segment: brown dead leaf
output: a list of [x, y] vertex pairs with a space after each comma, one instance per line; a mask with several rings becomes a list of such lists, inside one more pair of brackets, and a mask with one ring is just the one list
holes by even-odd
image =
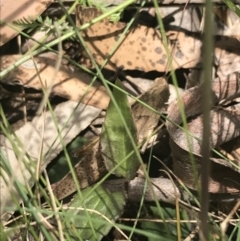
[[[202, 142], [198, 140], [202, 140], [203, 126], [203, 118], [201, 114], [201, 107], [202, 101], [205, 96], [201, 94], [201, 85], [185, 90], [182, 96], [182, 101], [186, 117], [189, 118], [193, 117], [187, 126], [187, 129], [191, 135], [186, 135], [186, 132], [179, 127], [182, 123], [178, 100], [171, 102], [168, 108], [168, 116], [166, 124], [170, 139], [170, 147], [172, 151], [174, 174], [178, 176], [184, 184], [190, 188], [195, 189], [202, 177], [201, 171], [202, 165], [202, 158], [201, 154]], [[220, 105], [221, 101], [222, 101], [232, 98], [240, 93], [238, 74], [233, 74], [222, 79], [218, 78], [213, 81], [211, 87], [214, 98], [212, 104], [215, 108], [210, 111], [211, 119], [210, 126], [211, 124], [210, 142], [211, 148], [215, 148], [226, 142], [230, 141], [239, 136], [240, 136], [240, 106], [234, 103], [233, 105], [225, 108]], [[208, 187], [208, 191], [212, 193], [239, 193], [240, 190], [239, 185], [235, 180], [239, 180], [240, 175], [239, 162], [237, 159], [235, 165], [220, 157], [211, 157], [211, 173], [209, 177]], [[189, 153], [192, 152], [196, 165], [194, 166], [197, 175], [193, 175], [191, 163], [189, 160]]]
[[215, 63], [218, 67], [217, 72], [217, 76], [222, 77], [226, 76], [232, 73], [240, 71], [240, 49], [239, 40], [235, 38], [226, 36], [222, 36], [216, 43], [215, 54]]
[[240, 160], [240, 139], [239, 137], [237, 141], [236, 139], [236, 141], [233, 152], [232, 151], [232, 155], [236, 160]]
[[[17, 0], [19, 1], [11, 0], [1, 0], [0, 8], [1, 16], [1, 21], [3, 21], [7, 23], [11, 23], [15, 20], [18, 20], [24, 18], [29, 18], [29, 17], [34, 20], [35, 19], [46, 9], [49, 4], [53, 2], [53, 0]], [[17, 31], [11, 28], [4, 24], [1, 24], [0, 29], [0, 46], [1, 46], [10, 40], [20, 32], [17, 32], [22, 30], [18, 27], [15, 27], [19, 30]]]
[[[161, 72], [169, 71], [170, 69], [167, 53], [163, 44], [161, 35], [159, 30], [139, 25], [130, 29], [121, 44], [111, 58], [106, 67], [113, 70], [120, 67], [125, 69], [134, 70], [139, 70], [147, 72], [155, 70]], [[115, 45], [121, 34], [126, 26], [126, 24], [121, 22], [115, 23], [110, 22], [107, 18], [93, 25], [82, 32], [85, 38], [87, 46], [91, 52], [94, 58], [99, 65], [103, 64], [104, 60], [109, 56], [109, 53]], [[200, 61], [202, 42], [198, 39], [180, 32], [171, 31], [167, 33], [168, 40], [168, 48], [172, 57], [172, 65], [173, 69], [184, 68], [190, 68], [195, 67]], [[78, 5], [76, 12], [78, 20], [76, 24], [80, 26], [88, 22], [101, 14], [100, 10], [93, 8], [83, 8]]]
[[[158, 124], [160, 118], [159, 114], [154, 112], [143, 105], [136, 101], [131, 107], [137, 129], [138, 135], [138, 143], [140, 143], [146, 138], [152, 135], [152, 134], [154, 130]], [[138, 98], [145, 103], [146, 103], [155, 110], [159, 112], [159, 113], [163, 110], [164, 106], [167, 101], [169, 97], [169, 88], [167, 82], [165, 78], [157, 78], [149, 89]]]
[[[87, 93], [86, 92], [88, 87], [92, 80], [90, 76], [84, 72], [80, 70], [76, 70], [73, 72], [68, 69], [68, 67], [62, 64], [57, 74], [54, 79], [55, 71], [55, 64], [57, 60], [58, 56], [53, 53], [47, 53], [34, 58], [27, 61], [11, 72], [0, 81], [5, 83], [12, 84], [10, 83], [16, 84], [16, 80], [26, 87], [31, 87], [37, 89], [48, 88], [52, 88], [52, 93], [71, 100], [76, 101], [81, 101], [86, 104], [90, 105], [95, 106], [101, 109], [105, 109], [109, 102], [109, 97], [104, 87], [98, 82], [94, 82], [94, 83]], [[1, 69], [4, 69], [15, 63], [22, 55], [13, 55], [11, 56], [1, 56], [0, 59]], [[35, 70], [37, 65], [38, 70], [39, 71]]]
[[[37, 168], [36, 166], [40, 158], [41, 161], [40, 166], [41, 171], [62, 151], [63, 147], [62, 140], [64, 140], [64, 145], [66, 145], [91, 123], [100, 113], [101, 109], [77, 103], [73, 101], [67, 101], [58, 105], [54, 110], [55, 121], [53, 120], [51, 111], [48, 111], [39, 116], [36, 116], [33, 121], [28, 123], [7, 138], [0, 136], [1, 140], [1, 155], [2, 153], [1, 163], [3, 164], [6, 158], [11, 175], [6, 170], [5, 165], [0, 165], [0, 170], [1, 174], [0, 179], [0, 188], [1, 192], [0, 199], [0, 216], [6, 211], [5, 208], [8, 207], [14, 208], [18, 199], [20, 204], [21, 199], [14, 185], [14, 180], [25, 187], [29, 185], [32, 186], [36, 177]], [[58, 128], [55, 127], [57, 122]], [[20, 143], [16, 141], [20, 139]], [[16, 153], [16, 149], [20, 151]]]
[[[114, 70], [119, 67], [130, 70], [139, 70], [147, 72], [155, 70], [161, 72], [169, 71], [170, 67], [166, 51], [164, 47], [161, 35], [159, 30], [139, 25], [131, 28], [128, 32], [118, 48], [105, 67]], [[202, 37], [200, 33], [191, 33], [176, 31], [167, 31], [166, 35], [168, 42], [168, 48], [171, 55], [173, 69], [184, 68], [197, 68], [201, 61]], [[113, 23], [106, 18], [88, 28], [82, 32], [88, 47], [94, 58], [100, 66], [104, 61], [109, 55], [125, 28], [126, 24], [121, 22]], [[239, 44], [239, 40], [234, 37], [228, 36], [217, 36], [215, 46], [215, 62], [218, 66], [217, 75], [220, 76], [226, 75], [240, 70], [240, 59], [239, 55], [240, 51]], [[83, 8], [79, 5], [76, 12], [77, 16], [77, 23], [79, 26], [90, 22], [101, 14], [100, 10], [93, 8]]]
[[[0, 104], [2, 108], [5, 117], [8, 121], [11, 126], [12, 130], [15, 131], [17, 130], [24, 125], [27, 121], [31, 121], [35, 115], [39, 107], [39, 102], [40, 104], [43, 97], [43, 93], [31, 93], [25, 92], [25, 89], [21, 86], [17, 86], [19, 88], [14, 88], [15, 86], [6, 85], [4, 86], [10, 89], [6, 90], [1, 84], [0, 86], [0, 94], [1, 92], [0, 100]], [[0, 122], [4, 120], [3, 119], [1, 115], [0, 118]], [[0, 128], [0, 134], [2, 134], [2, 130]]]

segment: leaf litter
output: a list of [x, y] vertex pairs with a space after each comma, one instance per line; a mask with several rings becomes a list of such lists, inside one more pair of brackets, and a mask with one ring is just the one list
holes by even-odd
[[[43, 170], [51, 161], [54, 158], [63, 150], [63, 145], [67, 145], [76, 135], [87, 127], [99, 114], [102, 110], [95, 107], [89, 105], [89, 106], [72, 101], [67, 101], [57, 106], [53, 112], [54, 118], [52, 117], [52, 113], [48, 111], [39, 116], [36, 116], [33, 120], [22, 127], [9, 137], [8, 139], [2, 136], [1, 139], [1, 154], [4, 155], [9, 165], [11, 175], [7, 174], [7, 171], [1, 167], [1, 171], [2, 175], [0, 180], [1, 186], [1, 195], [0, 199], [1, 203], [1, 214], [4, 214], [5, 208], [10, 207], [14, 208], [14, 200], [12, 199], [12, 195], [18, 196], [19, 201], [21, 200], [14, 185], [9, 178], [16, 180], [24, 186], [28, 185], [32, 186], [37, 169]], [[22, 154], [18, 156], [15, 156], [15, 151], [16, 147]], [[63, 141], [62, 145], [61, 141], [58, 130], [60, 130]], [[40, 167], [36, 167], [39, 160], [40, 162]], [[54, 119], [56, 120], [57, 126], [55, 124]], [[42, 153], [40, 157], [38, 152]], [[28, 169], [32, 167], [30, 172]]]
[[[171, 57], [171, 61], [167, 58], [168, 54], [165, 49], [162, 36], [157, 29], [140, 25], [130, 28], [126, 36], [105, 67], [114, 71], [118, 68], [125, 70], [136, 70], [146, 72], [151, 71], [168, 72], [172, 66], [175, 70], [181, 68], [190, 69], [201, 68], [201, 50], [202, 48], [201, 35], [196, 17], [191, 9], [187, 9], [190, 18], [193, 17], [197, 26], [193, 29], [186, 26], [190, 21], [180, 22], [179, 18], [182, 14], [181, 10], [178, 18], [172, 9], [172, 12], [176, 19], [166, 31], [167, 43]], [[63, 60], [57, 78], [52, 82], [50, 76], [54, 76], [54, 62], [59, 56], [48, 53], [40, 56], [33, 57], [34, 64], [32, 60], [26, 62], [1, 79], [1, 83], [16, 85], [16, 83], [28, 88], [45, 89], [50, 88], [53, 95], [61, 96], [74, 101], [81, 100], [89, 84], [92, 80], [91, 76], [78, 69], [71, 72]], [[116, 44], [127, 24], [122, 22], [114, 23], [105, 19], [87, 28], [83, 33], [87, 45], [95, 60], [99, 65], [103, 64], [110, 51], [110, 48]], [[232, 31], [223, 31], [222, 36], [216, 38], [215, 56], [214, 60], [217, 67], [215, 72], [216, 76], [222, 77], [232, 73], [238, 71], [240, 66], [238, 40]], [[95, 81], [93, 86], [82, 101], [88, 105], [92, 105], [102, 109], [107, 109], [110, 99], [105, 88]], [[85, 9], [78, 5], [76, 13], [77, 15], [77, 25], [80, 27], [102, 13], [98, 9]], [[6, 69], [22, 57], [20, 55], [1, 56], [1, 70]], [[61, 144], [54, 153], [49, 152], [50, 156], [42, 167], [44, 167], [62, 150]], [[39, 144], [41, 140], [38, 135], [37, 142], [37, 151], [31, 155], [31, 151], [28, 151], [35, 162], [38, 158]], [[27, 150], [30, 142], [28, 138], [21, 138], [22, 142], [24, 146], [23, 153]], [[3, 151], [7, 152], [15, 164], [17, 159], [13, 152], [3, 147]], [[83, 129], [75, 127], [77, 132], [70, 135], [69, 139], [63, 141], [69, 142]], [[26, 128], [23, 133], [29, 132], [29, 127], [31, 123], [28, 123], [18, 131], [14, 131], [18, 136], [22, 129]], [[84, 64], [88, 57], [85, 51], [82, 51], [80, 62]], [[28, 170], [23, 167], [21, 175], [25, 173], [28, 181], [32, 178]], [[49, 133], [44, 132], [44, 140], [51, 137], [56, 137], [51, 130]], [[100, 114], [99, 108], [96, 115], [87, 122], [85, 128]], [[10, 198], [10, 194], [4, 196], [5, 202], [11, 202]], [[4, 139], [5, 146], [11, 149], [11, 145]], [[92, 177], [85, 171], [86, 176], [85, 180]], [[13, 187], [9, 186], [3, 190], [11, 189]], [[60, 122], [66, 117], [59, 117]], [[37, 119], [43, 117], [35, 117], [32, 123]], [[37, 75], [39, 70], [41, 78]], [[53, 122], [49, 116], [48, 121]], [[167, 17], [169, 12], [164, 12]], [[186, 28], [189, 31], [181, 31]], [[24, 180], [23, 184], [28, 184]], [[181, 29], [179, 24], [181, 22]]]
[[[41, 90], [46, 90], [50, 89], [53, 94], [75, 101], [80, 101], [83, 103], [105, 109], [109, 102], [109, 98], [105, 88], [101, 86], [98, 82], [94, 82], [88, 92], [86, 93], [87, 90], [92, 81], [92, 77], [81, 70], [77, 70], [73, 72], [65, 65], [63, 60], [57, 75], [52, 82], [55, 72], [55, 64], [58, 58], [58, 55], [51, 53], [47, 53], [30, 59], [11, 72], [6, 76], [0, 80], [2, 83], [11, 84], [15, 85], [16, 83], [25, 87], [30, 87]], [[1, 62], [1, 69], [4, 69], [14, 64], [21, 56], [17, 55], [12, 55], [10, 56], [1, 56], [0, 60]]]
[[[17, 1], [17, 2], [13, 0], [2, 0], [1, 3], [0, 9], [1, 13], [1, 21], [7, 22], [8, 24], [13, 22], [15, 20], [28, 17], [31, 17], [31, 19], [35, 19], [54, 1], [52, 0], [31, 0], [33, 1], [23, 0]], [[21, 27], [16, 30], [6, 25], [2, 24], [1, 23], [0, 30], [0, 46], [1, 46], [9, 41], [21, 31]]]

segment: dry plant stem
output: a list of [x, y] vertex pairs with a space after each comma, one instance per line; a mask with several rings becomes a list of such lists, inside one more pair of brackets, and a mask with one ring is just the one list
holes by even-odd
[[48, 189], [49, 191], [51, 202], [53, 209], [53, 210], [56, 214], [55, 217], [57, 224], [59, 235], [59, 240], [62, 241], [64, 240], [63, 230], [62, 223], [61, 223], [59, 215], [58, 215], [56, 203], [54, 199], [54, 196], [52, 192], [50, 187], [50, 183], [46, 170], [43, 171], [43, 172], [46, 180]]
[[201, 241], [208, 241], [209, 229], [208, 220], [209, 198], [209, 194], [208, 190], [210, 170], [211, 170], [210, 153], [211, 150], [210, 145], [210, 134], [211, 130], [210, 125], [211, 122], [210, 117], [212, 93], [211, 89], [212, 69], [212, 64], [213, 56], [212, 58], [213, 46], [213, 37], [212, 35], [214, 31], [213, 27], [212, 14], [213, 5], [211, 1], [206, 0], [206, 6], [204, 31], [204, 38], [203, 42], [204, 46], [203, 59], [204, 75], [204, 79], [202, 87], [202, 96], [205, 96], [202, 99], [203, 126], [203, 134], [201, 152], [202, 156], [201, 181], [201, 201], [200, 224], [200, 230], [199, 230]]
[[[127, 194], [128, 200], [134, 202], [138, 202], [141, 200], [144, 190], [144, 186], [147, 185], [146, 190], [144, 194], [144, 200], [147, 201], [155, 201], [155, 195], [158, 201], [162, 201], [170, 203], [175, 203], [176, 198], [180, 198], [181, 196], [180, 192], [176, 187], [173, 186], [176, 185], [172, 183], [170, 179], [164, 178], [153, 178], [149, 179], [154, 183], [154, 185], [150, 184], [147, 183], [146, 179], [140, 177], [136, 177], [136, 178], [132, 180], [128, 183], [127, 190]], [[103, 182], [103, 186], [109, 190], [110, 192], [125, 191], [125, 186], [126, 184], [124, 179], [118, 179], [114, 180], [110, 180]], [[176, 188], [177, 192], [175, 192], [175, 188]], [[151, 185], [152, 187], [149, 186]]]
[[[151, 184], [147, 183], [145, 178], [137, 177], [130, 181], [127, 186], [127, 192], [128, 200], [134, 202], [138, 202], [141, 200], [144, 190], [144, 185], [148, 185], [144, 194], [144, 199], [147, 201], [155, 201], [155, 195], [158, 201], [163, 201], [169, 203], [175, 204], [176, 198], [181, 199], [188, 201], [191, 199], [190, 195], [186, 192], [182, 192], [170, 179], [166, 178], [150, 178]], [[125, 191], [126, 186], [124, 185], [126, 184], [124, 179], [117, 179], [115, 180], [110, 180], [103, 182], [103, 186], [107, 188], [110, 192]], [[233, 197], [230, 201], [236, 200], [240, 200], [240, 194]], [[222, 199], [218, 197], [218, 200]]]
[[[58, 44], [58, 58], [55, 65], [55, 70], [51, 80], [50, 85], [45, 92], [44, 97], [41, 102], [38, 109], [37, 114], [37, 115], [44, 114], [45, 114], [45, 111], [44, 111], [48, 101], [54, 82], [55, 78], [57, 78], [57, 74], [60, 68], [61, 64], [62, 57], [63, 53], [62, 48], [62, 44], [61, 40]], [[39, 152], [39, 157], [37, 162], [36, 175], [36, 180], [38, 180], [40, 175], [42, 150], [43, 146], [43, 136], [45, 129], [45, 124], [43, 119], [43, 123], [42, 125], [43, 127], [41, 135], [42, 133], [42, 135]], [[44, 86], [45, 84], [43, 79], [41, 79], [40, 74], [37, 67], [35, 62], [33, 61], [39, 80], [42, 84]], [[59, 37], [62, 35], [57, 27], [56, 23], [54, 23], [57, 35]], [[40, 196], [38, 193], [38, 199], [40, 205]]]
[[[51, 79], [49, 85], [46, 90], [44, 97], [44, 99], [42, 101], [37, 114], [41, 114], [43, 107], [46, 106], [47, 102], [48, 99], [52, 91], [53, 85], [54, 87], [55, 80], [60, 69], [63, 55], [62, 43], [61, 39], [58, 43], [58, 57], [56, 61], [55, 68], [55, 70]], [[56, 23], [54, 23], [55, 31], [56, 29], [57, 37], [60, 38], [61, 36], [61, 32], [60, 32]], [[45, 85], [45, 84], [43, 80], [41, 78], [40, 81], [41, 82], [44, 87]]]
[[220, 224], [222, 234], [223, 234], [225, 233], [228, 226], [230, 220], [235, 213], [236, 213], [240, 206], [240, 200], [239, 200], [228, 215], [221, 224], [221, 226]]
[[189, 241], [193, 240], [194, 236], [195, 237], [199, 230], [199, 226], [198, 226], [183, 240], [185, 241]]
[[[163, 220], [159, 219], [139, 218], [138, 221], [141, 222], [148, 221], [146, 222], [163, 223], [178, 223], [176, 222], [185, 223], [189, 223], [194, 224], [198, 223], [198, 220], [194, 219], [190, 220], [185, 220], [167, 219]], [[130, 222], [132, 222], [136, 220], [136, 218], [119, 218], [119, 221]], [[219, 217], [210, 213], [209, 214], [210, 216], [216, 219], [215, 221], [216, 223], [220, 223], [222, 220], [223, 219]], [[230, 221], [232, 225], [236, 226], [236, 222], [237, 222], [240, 220], [232, 219]]]
[[[141, 221], [143, 222], [148, 221], [146, 222], [162, 223], [166, 222], [167, 223], [178, 223], [176, 222], [185, 223], [192, 223], [194, 224], [198, 222], [197, 220], [184, 220], [168, 219], [163, 220], [159, 219], [155, 219], [143, 218], [139, 218], [138, 221], [141, 222]], [[132, 222], [136, 220], [136, 218], [119, 218], [119, 221], [130, 222]]]

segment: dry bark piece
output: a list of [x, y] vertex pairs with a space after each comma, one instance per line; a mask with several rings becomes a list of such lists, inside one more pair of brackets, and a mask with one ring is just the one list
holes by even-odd
[[[89, 88], [89, 86], [92, 81], [92, 79], [89, 75], [84, 72], [80, 70], [76, 70], [73, 72], [66, 66], [62, 64], [56, 74], [55, 64], [58, 58], [58, 55], [51, 53], [47, 53], [31, 59], [25, 62], [17, 68], [12, 71], [6, 76], [0, 80], [1, 82], [11, 84], [11, 83], [15, 84], [16, 80], [25, 87], [31, 87], [37, 89], [45, 89], [49, 88], [53, 94], [75, 101], [80, 101], [83, 103], [90, 105], [95, 106], [102, 109], [106, 108], [109, 102], [109, 97], [106, 90], [100, 83], [95, 81], [92, 86]], [[11, 56], [1, 56], [0, 61], [1, 69], [5, 69], [15, 63], [21, 56], [19, 55], [15, 55]], [[88, 87], [89, 91], [86, 93]]]
[[[15, 20], [17, 20], [30, 17], [30, 18], [34, 20], [35, 19], [46, 9], [48, 5], [54, 1], [52, 0], [21, 0], [17, 1], [13, 0], [1, 0], [0, 10], [1, 14], [1, 21], [3, 21], [7, 23], [11, 23]], [[11, 28], [4, 24], [1, 24], [0, 29], [0, 46], [1, 46], [10, 40], [20, 32], [21, 30], [19, 27], [13, 26], [18, 29], [17, 31]]]
[[[172, 121], [167, 121], [167, 128], [170, 135], [170, 146], [171, 146], [174, 163], [174, 173], [189, 187], [195, 189], [197, 184], [201, 178], [201, 143], [203, 128], [202, 121], [202, 117], [196, 117], [196, 116], [200, 114], [202, 99], [201, 87], [197, 86], [185, 91], [182, 96], [182, 97], [186, 118], [194, 117], [188, 125], [188, 129], [197, 139], [189, 135], [187, 140], [186, 133], [176, 125], [181, 125], [182, 121], [180, 113], [178, 100], [174, 101], [169, 105], [168, 112], [168, 119]], [[211, 124], [211, 147], [214, 148], [240, 135], [240, 105], [237, 105], [234, 110], [221, 109], [213, 109], [211, 112], [212, 123]], [[237, 168], [229, 162], [223, 159], [211, 158], [212, 164], [212, 170], [209, 182], [209, 192], [214, 193], [233, 193], [240, 192], [240, 187], [238, 181], [240, 178], [240, 160], [236, 161]], [[212, 84], [213, 98], [213, 105], [217, 105], [222, 99], [226, 99], [240, 93], [240, 83], [239, 76], [234, 74], [222, 79], [219, 78], [214, 80]], [[197, 171], [196, 175], [194, 176], [193, 168], [189, 158], [189, 152], [193, 153]]]

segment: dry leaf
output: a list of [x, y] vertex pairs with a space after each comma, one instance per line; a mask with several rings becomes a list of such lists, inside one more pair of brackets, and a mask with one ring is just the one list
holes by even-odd
[[[155, 70], [161, 72], [169, 71], [170, 67], [165, 48], [163, 44], [161, 35], [159, 30], [139, 25], [130, 29], [121, 44], [111, 58], [106, 67], [113, 70], [120, 67], [125, 69], [134, 70], [139, 70], [147, 72]], [[115, 23], [110, 22], [107, 18], [93, 25], [81, 32], [85, 36], [86, 43], [96, 62], [101, 66], [115, 45], [121, 34], [126, 26], [126, 24], [121, 22]], [[167, 33], [168, 43], [168, 48], [172, 57], [172, 65], [173, 69], [184, 68], [189, 68], [196, 67], [200, 60], [202, 42], [198, 39], [187, 35], [181, 32], [171, 31]], [[79, 5], [77, 8], [78, 25], [80, 26], [101, 15], [100, 9], [92, 8], [83, 8]]]
[[[182, 120], [178, 100], [172, 101], [168, 108], [168, 116], [166, 124], [170, 139], [170, 145], [172, 152], [174, 174], [178, 176], [185, 185], [192, 189], [196, 189], [198, 184], [201, 180], [202, 158], [201, 154], [203, 129], [203, 117], [201, 111], [201, 106], [204, 95], [201, 94], [202, 86], [197, 86], [187, 90], [183, 93], [181, 98], [186, 118], [190, 120], [187, 126], [187, 130], [192, 134], [187, 134], [185, 130], [179, 128], [183, 121]], [[240, 105], [235, 104], [226, 108], [221, 107], [220, 102], [228, 99], [240, 94], [239, 82], [240, 83], [238, 74], [232, 74], [224, 79], [216, 78], [212, 83], [212, 103], [213, 107], [210, 113], [211, 119], [210, 126], [211, 130], [210, 137], [210, 147], [215, 148], [226, 142], [232, 140], [240, 135]], [[239, 180], [240, 176], [239, 161], [236, 160], [235, 165], [219, 157], [211, 157], [211, 172], [209, 179], [208, 191], [212, 193], [237, 193], [240, 191], [238, 183], [234, 180]], [[195, 165], [193, 168], [189, 155], [190, 151], [192, 153]], [[195, 167], [195, 173], [192, 171]]]
[[[153, 71], [157, 71], [161, 72], [170, 71], [170, 67], [166, 51], [164, 47], [161, 35], [159, 30], [139, 25], [133, 27], [129, 30], [121, 44], [111, 58], [106, 67], [110, 69], [122, 68], [130, 70]], [[200, 33], [186, 33], [178, 31], [167, 31], [166, 35], [168, 42], [168, 48], [171, 55], [173, 69], [184, 68], [195, 68], [200, 66], [202, 42]], [[115, 23], [110, 22], [107, 18], [95, 24], [86, 29], [83, 33], [88, 47], [97, 63], [101, 65], [109, 55], [125, 28], [126, 24], [121, 22]], [[240, 54], [239, 42], [236, 38], [229, 36], [218, 36], [216, 39], [215, 58], [214, 59], [217, 66], [218, 64], [218, 76], [226, 75], [240, 70], [240, 65], [239, 52]], [[77, 24], [81, 26], [82, 24], [87, 23], [101, 14], [100, 10], [93, 8], [83, 8], [78, 5], [77, 12], [78, 21]]]
[[[92, 79], [89, 75], [84, 72], [80, 70], [75, 70], [74, 72], [70, 71], [66, 65], [61, 64], [60, 68], [55, 77], [55, 64], [58, 58], [57, 54], [51, 53], [47, 53], [34, 58], [29, 60], [25, 62], [17, 68], [12, 71], [0, 81], [5, 83], [12, 84], [10, 83], [16, 84], [16, 80], [26, 87], [30, 87], [38, 89], [47, 88], [52, 88], [52, 93], [71, 100], [76, 101], [80, 101], [85, 104], [92, 105], [102, 109], [106, 108], [109, 102], [109, 98], [107, 93], [104, 87], [100, 83], [95, 81], [94, 83], [87, 93], [86, 92]], [[10, 66], [22, 57], [19, 55], [13, 55], [11, 56], [4, 56], [0, 57], [1, 70], [6, 68]]]
[[[48, 5], [54, 1], [52, 0], [17, 0], [19, 1], [13, 0], [1, 0], [0, 8], [1, 16], [1, 21], [3, 21], [7, 23], [11, 23], [15, 20], [18, 20], [24, 18], [29, 18], [29, 17], [34, 20], [35, 19], [46, 9]], [[20, 32], [22, 30], [18, 27], [15, 27], [19, 30], [17, 31], [3, 24], [1, 24], [0, 29], [0, 46], [1, 46], [10, 40]]]
[[[160, 118], [160, 114], [156, 113], [149, 109], [145, 106], [136, 101], [132, 106], [132, 110], [135, 122], [138, 132], [138, 139], [139, 137], [138, 143], [140, 143], [146, 138], [152, 135], [152, 134], [154, 130], [158, 124]], [[160, 112], [161, 113], [164, 108], [165, 103], [168, 101], [169, 95], [169, 87], [165, 78], [157, 78], [149, 89], [139, 97], [140, 100], [145, 103], [156, 111]]]
[[239, 41], [237, 38], [229, 36], [222, 36], [217, 38], [217, 40], [215, 44], [215, 56], [214, 60], [216, 65], [218, 66], [217, 71], [216, 73], [218, 77], [221, 77], [226, 78], [224, 77], [235, 72], [239, 72], [240, 68], [240, 48]]
[[[36, 164], [40, 155], [40, 151], [42, 150], [41, 169], [44, 169], [49, 162], [58, 155], [63, 148], [59, 136], [56, 126], [52, 120], [52, 116], [50, 112], [46, 112], [40, 116], [34, 118], [32, 122], [27, 124], [17, 131], [15, 133], [23, 145], [23, 149], [22, 149], [12, 134], [11, 138], [19, 150], [19, 154], [15, 154], [12, 143], [4, 137], [1, 137], [1, 152], [6, 157], [11, 168], [14, 172], [8, 176], [2, 166], [1, 167], [0, 187], [1, 191], [0, 199], [1, 207], [1, 215], [3, 214], [6, 207], [14, 209], [15, 205], [11, 195], [17, 196], [20, 203], [20, 198], [12, 183], [13, 180], [18, 180], [18, 182], [25, 186], [33, 184], [33, 178], [29, 171], [29, 168], [35, 175], [36, 171]], [[83, 130], [100, 114], [101, 110], [92, 106], [88, 106], [81, 104], [77, 107], [78, 103], [71, 101], [67, 101], [57, 106], [54, 111], [55, 118], [62, 136], [65, 145], [67, 145], [77, 134]], [[41, 145], [42, 140], [43, 141], [42, 148]], [[70, 117], [73, 112], [73, 115], [70, 119]], [[30, 156], [31, 160], [27, 157]], [[26, 152], [28, 156], [24, 154]], [[25, 160], [25, 165], [23, 160]]]

